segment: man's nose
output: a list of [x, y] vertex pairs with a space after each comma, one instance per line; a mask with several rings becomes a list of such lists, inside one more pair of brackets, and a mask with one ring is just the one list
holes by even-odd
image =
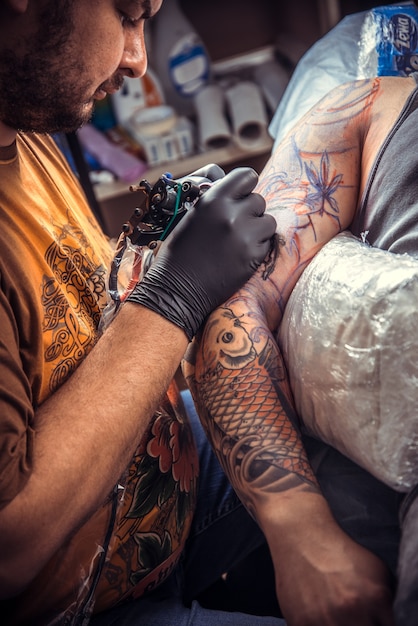
[[132, 78], [139, 78], [145, 74], [147, 67], [147, 55], [144, 36], [143, 24], [136, 29], [132, 29], [125, 35], [125, 45], [119, 67], [123, 74]]

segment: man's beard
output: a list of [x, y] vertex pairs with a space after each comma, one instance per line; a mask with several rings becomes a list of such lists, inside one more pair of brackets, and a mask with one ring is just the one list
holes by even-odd
[[0, 51], [0, 118], [3, 123], [15, 129], [27, 132], [51, 133], [60, 131], [67, 132], [75, 130], [89, 120], [93, 111], [93, 100], [85, 102], [88, 87], [82, 77], [86, 75], [72, 51], [69, 42], [72, 31], [71, 10], [72, 0], [52, 0], [40, 21], [41, 26], [30, 46], [23, 54], [10, 50]]
[[[66, 132], [75, 130], [88, 121], [91, 116], [93, 108], [93, 102], [81, 106], [81, 91], [79, 85], [69, 85], [67, 76], [60, 70], [54, 74], [51, 69], [43, 64], [45, 71], [40, 67], [36, 65], [36, 60], [32, 59], [25, 67], [18, 67], [9, 61], [6, 70], [0, 68], [0, 119], [9, 126], [18, 130], [29, 132], [50, 133], [61, 131]], [[0, 54], [0, 66], [4, 62]], [[75, 92], [79, 89], [79, 95]]]

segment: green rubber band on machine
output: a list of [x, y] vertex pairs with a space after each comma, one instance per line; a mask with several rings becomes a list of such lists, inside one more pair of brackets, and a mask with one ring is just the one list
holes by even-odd
[[180, 184], [178, 184], [176, 202], [173, 215], [166, 227], [160, 238], [160, 241], [164, 239], [171, 226], [177, 215], [181, 200], [181, 196], [182, 188]]

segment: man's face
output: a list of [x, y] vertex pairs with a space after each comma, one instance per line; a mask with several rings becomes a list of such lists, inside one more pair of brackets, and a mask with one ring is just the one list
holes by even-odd
[[[103, 98], [121, 87], [124, 76], [140, 76], [145, 72], [147, 63], [143, 32], [144, 20], [159, 9], [162, 0], [44, 0], [40, 3], [43, 8], [36, 16], [26, 15], [21, 38], [11, 38], [12, 44], [0, 42], [0, 119], [7, 125], [19, 130], [41, 132], [74, 131], [91, 118], [95, 100]], [[32, 24], [31, 19], [37, 22], [37, 27]]]

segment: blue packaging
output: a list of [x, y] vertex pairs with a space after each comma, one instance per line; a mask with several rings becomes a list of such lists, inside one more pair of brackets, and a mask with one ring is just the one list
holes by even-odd
[[376, 8], [371, 10], [368, 17], [365, 21], [360, 46], [371, 36], [375, 38], [375, 54], [376, 72], [377, 76], [407, 76], [418, 69], [418, 9], [411, 3], [406, 4], [390, 5]]

